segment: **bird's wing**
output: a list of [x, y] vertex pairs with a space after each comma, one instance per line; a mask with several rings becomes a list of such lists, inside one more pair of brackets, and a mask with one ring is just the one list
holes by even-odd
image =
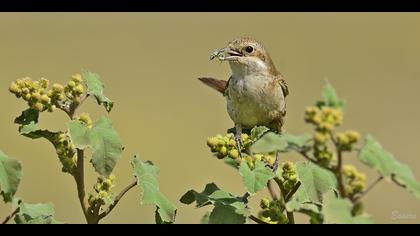
[[198, 78], [201, 82], [210, 87], [223, 94], [224, 96], [227, 87], [228, 81], [220, 80], [212, 78], [206, 77], [201, 77], [203, 78]]
[[283, 78], [280, 78], [280, 85], [282, 89], [284, 96], [285, 98], [288, 94], [289, 96], [289, 91], [288, 86], [286, 82]]

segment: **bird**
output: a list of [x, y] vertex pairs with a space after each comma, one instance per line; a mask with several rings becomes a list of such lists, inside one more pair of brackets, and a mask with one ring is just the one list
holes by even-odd
[[[259, 42], [250, 37], [239, 37], [228, 42], [226, 46], [211, 53], [210, 60], [216, 58], [223, 62], [227, 61], [230, 65], [231, 75], [228, 80], [221, 80], [210, 77], [202, 77], [198, 78], [202, 83], [219, 92], [226, 98], [227, 104], [227, 111], [234, 124], [236, 146], [239, 151], [242, 150], [243, 143], [241, 137], [243, 129], [251, 129], [256, 126], [265, 126], [276, 133], [281, 134], [283, 129], [286, 113], [286, 98], [289, 94], [289, 88], [282, 74], [278, 71], [271, 58], [266, 48]], [[278, 152], [272, 169], [276, 170], [278, 166]]]

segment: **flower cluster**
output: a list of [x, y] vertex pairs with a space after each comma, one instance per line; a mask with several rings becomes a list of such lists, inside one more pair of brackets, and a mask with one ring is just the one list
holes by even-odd
[[79, 116], [75, 118], [80, 121], [88, 128], [92, 128], [93, 126], [93, 122], [89, 114], [87, 113], [83, 113]]
[[327, 106], [324, 106], [321, 108], [314, 106], [312, 106], [305, 109], [305, 121], [312, 124], [316, 126], [316, 130], [319, 132], [324, 133], [330, 133], [333, 131], [334, 127], [336, 127], [342, 124], [343, 118], [343, 114], [341, 110], [341, 109], [332, 108]]
[[345, 179], [345, 189], [347, 194], [351, 197], [363, 192], [365, 190], [366, 186], [366, 175], [362, 173], [358, 172], [358, 170], [352, 165], [344, 165], [343, 168], [343, 175]]
[[111, 195], [111, 191], [114, 186], [115, 178], [116, 178], [112, 173], [108, 178], [104, 177], [98, 177], [97, 182], [94, 186], [94, 189], [96, 193], [96, 196], [91, 194], [89, 194], [88, 200], [89, 204], [91, 207], [96, 205], [99, 204], [101, 205], [109, 203], [112, 198]]
[[64, 89], [65, 94], [67, 98], [75, 104], [77, 105], [80, 104], [81, 100], [81, 95], [84, 93], [85, 89], [83, 84], [83, 80], [81, 75], [79, 74], [77, 74], [72, 76], [70, 81], [68, 82], [66, 87]]
[[55, 134], [52, 140], [54, 147], [55, 145], [56, 152], [59, 158], [59, 159], [63, 166], [62, 168], [63, 172], [71, 173], [75, 167], [76, 165], [76, 161], [75, 156], [76, 152], [74, 147], [66, 133], [60, 132], [56, 134]]
[[275, 155], [272, 153], [248, 155], [247, 151], [249, 147], [253, 142], [255, 134], [255, 132], [251, 131], [251, 135], [246, 134], [242, 134], [241, 139], [242, 137], [243, 147], [240, 154], [237, 148], [235, 139], [234, 134], [230, 133], [224, 136], [220, 135], [216, 135], [215, 137], [209, 137], [207, 140], [207, 144], [210, 148], [214, 155], [221, 159], [226, 157], [231, 159], [235, 161], [239, 166], [242, 161], [246, 161], [250, 169], [254, 169], [256, 160], [263, 161], [272, 167], [275, 161]]
[[352, 151], [354, 144], [358, 142], [361, 138], [361, 135], [356, 131], [355, 131], [350, 130], [343, 133], [337, 133], [336, 136], [336, 141], [338, 148], [342, 151]]
[[295, 186], [298, 182], [298, 176], [296, 171], [296, 167], [294, 163], [289, 161], [282, 163], [282, 169], [283, 185], [286, 192], [290, 192]]
[[46, 111], [53, 112], [55, 109], [63, 104], [70, 102], [76, 104], [80, 103], [81, 99], [81, 96], [84, 92], [84, 88], [82, 76], [78, 74], [73, 76], [66, 86], [59, 84], [53, 84], [51, 88], [49, 88], [50, 83], [49, 80], [42, 78], [36, 81], [35, 81], [28, 77], [18, 79], [10, 85], [9, 90], [12, 93], [18, 98], [21, 98], [26, 101], [29, 107], [40, 112]]
[[288, 222], [288, 221], [287, 217], [283, 214], [284, 208], [281, 201], [280, 200], [276, 200], [272, 201], [267, 198], [262, 198], [260, 202], [260, 206], [262, 210], [259, 212], [258, 217], [261, 220], [269, 224], [284, 224]]

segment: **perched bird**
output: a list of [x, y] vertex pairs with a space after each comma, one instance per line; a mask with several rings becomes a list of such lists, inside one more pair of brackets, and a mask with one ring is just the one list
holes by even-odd
[[[267, 51], [262, 44], [249, 37], [242, 37], [233, 40], [224, 48], [215, 51], [210, 55], [210, 60], [217, 58], [221, 61], [228, 61], [231, 69], [232, 74], [228, 81], [206, 77], [198, 79], [203, 83], [223, 94], [227, 100], [227, 110], [230, 117], [234, 121], [236, 131], [235, 138], [238, 150], [241, 150], [242, 146], [241, 134], [243, 129], [250, 129], [256, 126], [265, 126], [278, 133], [281, 133], [286, 113], [286, 105], [285, 98], [289, 93], [288, 87], [282, 75], [278, 71], [272, 61]], [[278, 158], [276, 154], [275, 170], [278, 165]]]

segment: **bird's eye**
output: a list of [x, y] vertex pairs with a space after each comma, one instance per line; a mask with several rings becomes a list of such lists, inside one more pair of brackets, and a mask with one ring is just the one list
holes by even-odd
[[248, 53], [252, 53], [254, 50], [254, 48], [250, 46], [246, 46], [248, 47], [245, 47], [245, 51]]

